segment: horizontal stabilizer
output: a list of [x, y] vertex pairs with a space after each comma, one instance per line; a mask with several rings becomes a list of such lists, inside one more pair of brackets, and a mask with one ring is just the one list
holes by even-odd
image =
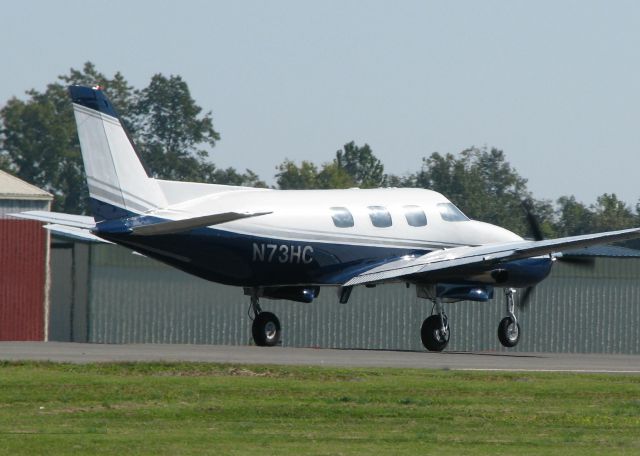
[[95, 222], [93, 217], [55, 212], [43, 211], [27, 211], [19, 213], [11, 214], [9, 215], [13, 217], [39, 221], [53, 224], [57, 224], [90, 230], [95, 229]]
[[[130, 229], [132, 234], [136, 235], [147, 236], [172, 234], [224, 223], [247, 218], [270, 214], [272, 212], [256, 212], [252, 213], [227, 212], [223, 213], [213, 214], [179, 220], [160, 221], [156, 223], [135, 225], [135, 220], [133, 225]], [[140, 216], [141, 219], [145, 216]]]
[[58, 236], [76, 241], [92, 243], [103, 243], [112, 244], [111, 242], [98, 237], [86, 229], [55, 224], [49, 224], [47, 225], [43, 226], [53, 234]]

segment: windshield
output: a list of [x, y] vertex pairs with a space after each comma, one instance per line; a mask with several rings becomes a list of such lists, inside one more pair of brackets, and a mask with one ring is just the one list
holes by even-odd
[[467, 221], [469, 220], [455, 205], [449, 202], [450, 203], [439, 203], [437, 206], [440, 213], [441, 217], [444, 221], [454, 222]]

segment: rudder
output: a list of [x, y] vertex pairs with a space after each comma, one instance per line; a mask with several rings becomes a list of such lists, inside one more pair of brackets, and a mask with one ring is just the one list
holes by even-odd
[[164, 194], [156, 181], [148, 176], [113, 106], [100, 89], [80, 86], [70, 86], [69, 91], [72, 100], [91, 201], [92, 212], [96, 221], [115, 219], [142, 213], [166, 206]]

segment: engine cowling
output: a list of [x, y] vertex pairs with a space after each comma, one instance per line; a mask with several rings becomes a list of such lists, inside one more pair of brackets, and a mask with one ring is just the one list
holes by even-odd
[[262, 290], [262, 296], [266, 298], [275, 299], [283, 299], [297, 302], [310, 303], [320, 294], [320, 287], [274, 287], [272, 288], [266, 288]]

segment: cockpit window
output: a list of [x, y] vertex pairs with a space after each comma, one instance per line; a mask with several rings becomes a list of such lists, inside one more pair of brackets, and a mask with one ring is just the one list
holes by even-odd
[[454, 204], [450, 203], [439, 203], [437, 206], [441, 216], [444, 221], [454, 222], [467, 221], [469, 220]]
[[407, 222], [410, 226], [417, 227], [427, 226], [427, 219], [425, 214], [423, 210], [418, 206], [412, 205], [404, 206], [405, 216]]
[[385, 207], [379, 206], [369, 206], [368, 208], [371, 221], [374, 226], [380, 228], [384, 228], [392, 226], [392, 220], [391, 216], [389, 212]]
[[354, 226], [354, 220], [352, 215], [347, 208], [343, 207], [331, 207], [330, 209], [332, 216], [333, 222], [336, 227], [343, 228], [348, 228]]

